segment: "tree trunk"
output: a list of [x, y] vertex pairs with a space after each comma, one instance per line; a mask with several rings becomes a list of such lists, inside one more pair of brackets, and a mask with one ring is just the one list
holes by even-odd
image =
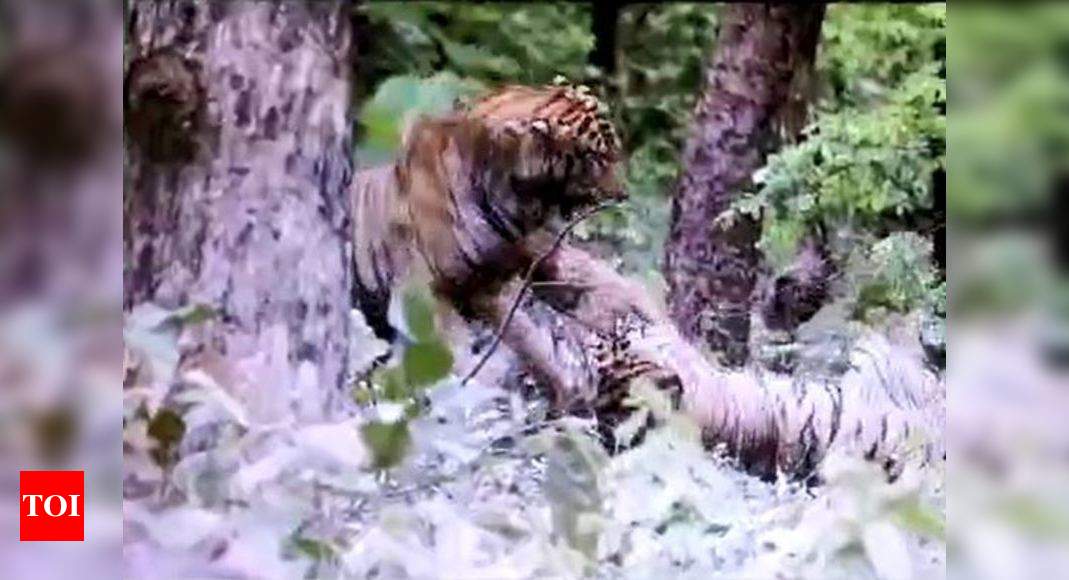
[[695, 109], [694, 128], [683, 153], [684, 170], [674, 197], [664, 268], [669, 287], [669, 313], [685, 337], [702, 342], [723, 355], [724, 362], [733, 365], [743, 364], [748, 356], [751, 295], [755, 284], [759, 255], [755, 245], [761, 231], [758, 223], [742, 217], [729, 223], [716, 219], [750, 186], [752, 173], [764, 165], [767, 155], [777, 147], [781, 134], [799, 131], [804, 117], [804, 83], [808, 80], [824, 13], [824, 5], [777, 5], [740, 4], [723, 7], [715, 55], [706, 72], [704, 92]]
[[599, 67], [609, 80], [616, 71], [616, 56], [617, 32], [621, 3], [609, 0], [595, 0], [592, 5], [592, 15], [591, 32], [594, 37], [594, 46], [589, 56], [589, 61], [591, 65]]
[[169, 309], [202, 304], [215, 312], [206, 322], [186, 327], [182, 339], [182, 368], [197, 367], [228, 388], [263, 419], [319, 418], [346, 402], [341, 390], [346, 379], [350, 305], [350, 214], [346, 191], [351, 178], [349, 97], [350, 85], [350, 22], [345, 2], [158, 2], [143, 0], [132, 3], [130, 32], [133, 56], [126, 74], [125, 112], [132, 185], [125, 198], [124, 307], [128, 310], [149, 302]]

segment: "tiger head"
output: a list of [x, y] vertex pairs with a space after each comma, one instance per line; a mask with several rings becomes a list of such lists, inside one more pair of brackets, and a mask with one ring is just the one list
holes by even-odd
[[512, 165], [514, 182], [528, 186], [542, 196], [555, 191], [556, 202], [567, 212], [572, 208], [626, 198], [626, 192], [620, 180], [618, 168], [622, 158], [620, 140], [608, 115], [607, 107], [584, 86], [558, 84], [541, 87], [506, 86], [472, 104], [467, 112], [468, 118], [481, 122], [497, 135], [496, 142], [506, 141], [512, 146], [500, 148], [512, 153], [506, 163]]

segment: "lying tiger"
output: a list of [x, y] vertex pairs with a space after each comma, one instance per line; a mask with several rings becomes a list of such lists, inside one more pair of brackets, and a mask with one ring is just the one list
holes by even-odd
[[[512, 301], [501, 292], [507, 282], [517, 279], [547, 249], [547, 232], [551, 222], [598, 203], [625, 198], [616, 168], [621, 160], [621, 143], [602, 103], [584, 87], [554, 85], [541, 87], [507, 86], [443, 118], [424, 118], [412, 124], [405, 137], [402, 152], [394, 164], [362, 172], [352, 192], [356, 303], [378, 335], [388, 337], [394, 335], [386, 316], [392, 290], [416, 269], [428, 271], [433, 292], [465, 318], [479, 320], [497, 329]], [[560, 395], [568, 386], [553, 384], [552, 345], [540, 340], [530, 319], [519, 315], [507, 326], [502, 340]]]

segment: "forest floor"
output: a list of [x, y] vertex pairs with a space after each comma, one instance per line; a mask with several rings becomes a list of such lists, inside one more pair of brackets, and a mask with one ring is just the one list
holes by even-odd
[[[398, 439], [405, 460], [389, 470], [377, 470], [364, 436], [368, 417], [355, 416], [324, 422], [265, 422], [203, 374], [184, 377], [184, 389], [169, 397], [168, 406], [182, 408], [180, 436], [172, 443], [181, 460], [161, 468], [159, 451], [167, 439], [165, 422], [128, 420], [124, 429], [124, 571], [128, 577], [298, 577], [433, 578], [811, 578], [924, 578], [945, 576], [943, 466], [907, 470], [891, 484], [876, 467], [848, 457], [828, 457], [822, 468], [823, 485], [806, 487], [783, 478], [770, 483], [747, 475], [699, 443], [695, 426], [659, 405], [654, 393], [634, 393], [647, 412], [660, 415], [663, 423], [632, 449], [609, 456], [595, 437], [592, 423], [576, 418], [546, 420], [545, 403], [485, 385], [446, 380], [429, 391], [428, 411], [407, 423], [409, 435]], [[146, 330], [133, 315], [128, 322], [128, 343], [141, 346], [159, 370], [177, 359], [171, 336]], [[163, 403], [136, 387], [126, 389], [126, 410]], [[379, 404], [374, 411], [379, 421], [397, 420], [404, 412], [399, 405]]]

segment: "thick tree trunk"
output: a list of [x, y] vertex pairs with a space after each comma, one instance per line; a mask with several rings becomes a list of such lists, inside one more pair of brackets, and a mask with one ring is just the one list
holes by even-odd
[[127, 70], [125, 104], [132, 187], [126, 190], [124, 300], [127, 310], [148, 302], [167, 308], [202, 305], [216, 312], [207, 322], [185, 329], [182, 365], [202, 369], [241, 398], [262, 418], [319, 417], [346, 401], [340, 390], [346, 378], [350, 305], [350, 214], [346, 191], [351, 178], [349, 97], [350, 93], [350, 22], [344, 2], [232, 2], [228, 1], [170, 2], [145, 0], [133, 2], [130, 27], [133, 58]]
[[729, 223], [717, 219], [751, 183], [751, 175], [764, 164], [768, 154], [777, 146], [781, 132], [797, 131], [804, 116], [804, 91], [800, 90], [809, 74], [824, 13], [823, 5], [777, 5], [740, 4], [723, 7], [715, 55], [706, 73], [705, 86], [694, 115], [694, 128], [683, 153], [684, 170], [674, 197], [664, 268], [669, 287], [670, 315], [686, 338], [702, 342], [723, 355], [724, 362], [737, 366], [747, 360], [751, 297], [760, 257], [755, 245], [760, 232], [759, 223], [742, 217]]

